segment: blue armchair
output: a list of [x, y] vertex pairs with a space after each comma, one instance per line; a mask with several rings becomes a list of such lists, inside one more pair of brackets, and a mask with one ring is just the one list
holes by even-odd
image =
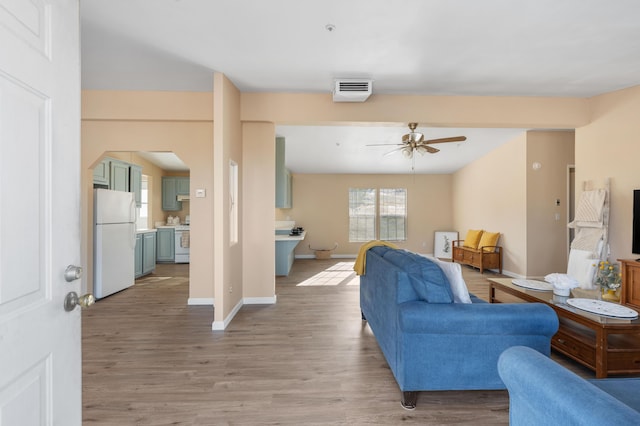
[[610, 425], [623, 426], [640, 425], [640, 378], [615, 378], [592, 380], [585, 380], [540, 353], [525, 347], [513, 347], [504, 351], [499, 358], [498, 367], [499, 373], [509, 392], [510, 404], [510, 426], [565, 425], [597, 426]]

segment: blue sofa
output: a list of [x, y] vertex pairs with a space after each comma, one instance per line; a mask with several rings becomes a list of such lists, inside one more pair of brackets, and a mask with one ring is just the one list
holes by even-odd
[[541, 425], [574, 425], [593, 426], [611, 425], [622, 426], [629, 425], [640, 426], [640, 378], [613, 378], [590, 380], [585, 380], [548, 358], [526, 347], [513, 347], [504, 351], [498, 362], [499, 373], [508, 389], [510, 401], [510, 426]]
[[402, 405], [407, 409], [415, 408], [418, 391], [435, 390], [505, 389], [497, 370], [498, 357], [508, 347], [519, 345], [529, 346], [548, 356], [550, 352], [550, 340], [558, 328], [558, 317], [551, 308], [543, 304], [526, 303], [512, 304], [490, 304], [470, 294], [471, 303], [454, 303], [449, 281], [437, 263], [417, 254], [378, 245], [366, 251], [364, 274], [360, 278], [360, 303], [363, 319], [367, 321], [390, 367], [402, 393]]

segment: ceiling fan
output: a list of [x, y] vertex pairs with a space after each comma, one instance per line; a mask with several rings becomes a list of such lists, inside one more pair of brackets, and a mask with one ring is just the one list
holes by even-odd
[[402, 143], [394, 144], [372, 144], [367, 146], [395, 145], [399, 147], [385, 154], [388, 155], [398, 151], [401, 151], [406, 158], [413, 158], [415, 151], [422, 155], [426, 153], [438, 153], [440, 150], [429, 145], [433, 144], [451, 142], [461, 142], [466, 140], [466, 136], [460, 136], [425, 140], [423, 134], [415, 131], [418, 123], [408, 123], [410, 133], [403, 135], [402, 139]]

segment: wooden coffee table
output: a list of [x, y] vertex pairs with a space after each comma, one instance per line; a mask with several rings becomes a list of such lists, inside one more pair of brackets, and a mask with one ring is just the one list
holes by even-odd
[[543, 303], [553, 308], [558, 316], [560, 325], [558, 331], [552, 338], [551, 345], [552, 349], [567, 356], [585, 366], [595, 371], [596, 378], [604, 378], [610, 375], [640, 375], [640, 319], [629, 320], [606, 317], [590, 313], [565, 304], [568, 297], [555, 296], [552, 291], [539, 291], [527, 289], [513, 284], [511, 278], [488, 278], [490, 284], [489, 291], [490, 303], [503, 303], [510, 300], [504, 295], [509, 295], [526, 302], [534, 302]]

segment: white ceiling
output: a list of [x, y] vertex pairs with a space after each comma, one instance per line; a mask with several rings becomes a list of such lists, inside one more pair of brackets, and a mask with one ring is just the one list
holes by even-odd
[[159, 166], [164, 170], [171, 171], [190, 171], [189, 167], [175, 154], [171, 152], [137, 152], [138, 156], [139, 155], [148, 161]]
[[[241, 91], [329, 93], [335, 78], [373, 78], [373, 92], [382, 94], [565, 96], [587, 97], [640, 84], [640, 1], [634, 0], [394, 0], [328, 0], [318, 1], [280, 0], [81, 0], [82, 50], [82, 83], [83, 89], [212, 91], [213, 72], [223, 72]], [[291, 169], [323, 171], [319, 153], [335, 149], [352, 153], [349, 163], [352, 171], [354, 158], [359, 158], [363, 170], [392, 171], [381, 167], [407, 168], [407, 160], [399, 166], [392, 155], [380, 162], [379, 147], [359, 148], [351, 144], [374, 140], [398, 140], [406, 131], [405, 123], [396, 128], [362, 128], [361, 134], [352, 127], [308, 129], [279, 126], [277, 132], [287, 137], [287, 160]], [[465, 134], [469, 139], [463, 144], [438, 145], [442, 153], [416, 158], [416, 172], [421, 160], [426, 170], [460, 168], [460, 159], [481, 154], [514, 136], [509, 130], [421, 128], [427, 138]], [[343, 157], [330, 156], [328, 166], [335, 167]], [[459, 162], [442, 166], [449, 156]], [[326, 31], [327, 23], [336, 26], [334, 31]]]
[[286, 137], [286, 165], [294, 173], [348, 173], [374, 174], [387, 173], [402, 174], [408, 173], [429, 174], [452, 173], [462, 167], [522, 133], [523, 129], [480, 129], [422, 128], [418, 127], [416, 131], [424, 133], [426, 139], [465, 135], [467, 140], [462, 142], [431, 145], [441, 151], [435, 154], [415, 155], [414, 161], [404, 158], [399, 151], [386, 155], [396, 149], [397, 145], [381, 146], [366, 146], [372, 144], [399, 144], [403, 135], [409, 132], [408, 127], [350, 126], [277, 126], [277, 135]]

